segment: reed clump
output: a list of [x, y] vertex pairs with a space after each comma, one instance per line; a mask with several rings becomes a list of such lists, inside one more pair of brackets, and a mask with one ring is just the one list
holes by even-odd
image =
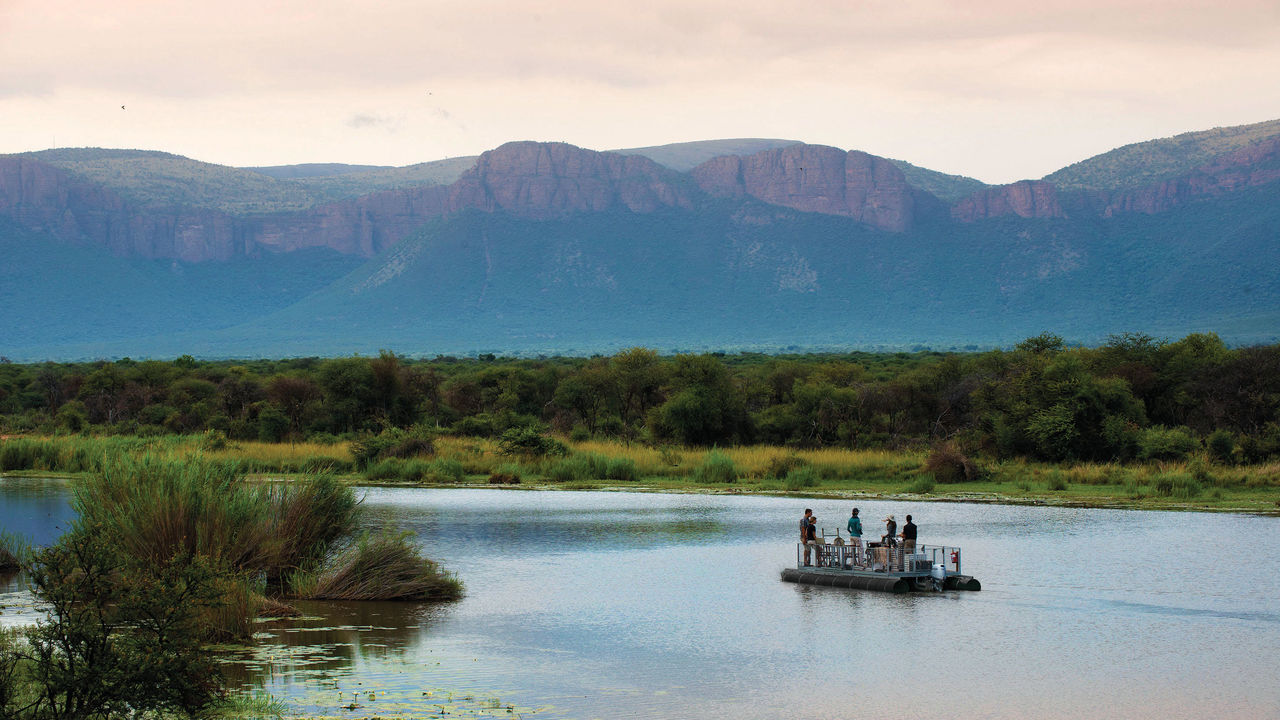
[[442, 570], [437, 563], [421, 556], [405, 534], [384, 532], [377, 534], [364, 534], [337, 555], [323, 569], [298, 574], [293, 583], [298, 595], [313, 599], [353, 601], [368, 600], [401, 600], [432, 601], [453, 600], [461, 597], [462, 587], [457, 578]]
[[19, 535], [5, 531], [0, 531], [0, 573], [8, 573], [15, 572], [20, 569], [23, 562], [29, 557], [30, 549], [29, 543]]

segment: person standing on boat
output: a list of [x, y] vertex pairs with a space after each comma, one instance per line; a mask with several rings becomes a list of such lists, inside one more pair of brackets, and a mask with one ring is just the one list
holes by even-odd
[[854, 562], [860, 566], [862, 563], [862, 535], [863, 531], [861, 521], [859, 517], [859, 509], [855, 507], [852, 510], [851, 517], [848, 522], [848, 530], [850, 537], [850, 544], [853, 548], [853, 552], [852, 557]]
[[886, 527], [886, 531], [881, 540], [884, 555], [883, 562], [883, 569], [886, 573], [897, 564], [896, 558], [897, 554], [897, 542], [896, 538], [897, 532], [897, 525], [895, 517], [892, 514], [885, 517]]
[[901, 537], [903, 541], [903, 545], [904, 551], [913, 551], [916, 545], [917, 535], [917, 527], [912, 521], [912, 516], [908, 514], [904, 517], [906, 521], [902, 528]]
[[812, 509], [806, 508], [800, 522], [800, 542], [804, 547], [804, 565], [809, 566], [811, 563], [811, 547], [809, 543], [809, 539], [811, 534], [811, 525]]
[[809, 523], [805, 543], [805, 564], [807, 567], [810, 563], [810, 549], [816, 553], [816, 561], [818, 565], [823, 565], [823, 550], [822, 545], [818, 542], [816, 532], [816, 516], [810, 515], [808, 519]]

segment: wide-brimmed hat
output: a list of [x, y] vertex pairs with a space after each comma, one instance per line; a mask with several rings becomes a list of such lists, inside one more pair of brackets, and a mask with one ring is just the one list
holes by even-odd
[[888, 522], [889, 521], [894, 521], [895, 519], [894, 515], [890, 514], [884, 518], [884, 521]]

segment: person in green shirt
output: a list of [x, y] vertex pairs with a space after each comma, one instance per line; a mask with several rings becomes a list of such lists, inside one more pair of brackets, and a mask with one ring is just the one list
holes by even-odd
[[863, 564], [862, 551], [862, 527], [859, 515], [859, 509], [855, 507], [852, 510], [851, 517], [848, 522], [848, 529], [850, 537], [850, 543], [853, 547], [852, 556], [854, 563], [861, 565]]

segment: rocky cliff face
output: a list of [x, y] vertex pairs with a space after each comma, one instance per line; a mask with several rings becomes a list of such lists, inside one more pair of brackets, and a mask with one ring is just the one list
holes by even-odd
[[728, 156], [710, 160], [691, 171], [695, 182], [704, 192], [721, 197], [750, 196], [766, 202], [809, 212], [848, 216], [882, 229], [899, 232], [909, 229], [914, 221], [914, 196], [901, 170], [887, 160], [857, 151], [846, 152], [832, 147], [812, 145], [793, 145], [788, 147], [763, 151], [746, 157]]
[[1045, 218], [1064, 217], [1065, 213], [1058, 198], [1056, 188], [1048, 182], [1028, 180], [984, 189], [952, 206], [951, 213], [953, 218], [962, 222], [968, 222], [1013, 214], [1025, 218]]
[[1105, 218], [1123, 212], [1159, 213], [1200, 197], [1219, 195], [1236, 190], [1280, 180], [1280, 135], [1218, 157], [1187, 175], [1134, 190], [1117, 193], [1112, 196], [1102, 213]]
[[563, 144], [511, 143], [481, 155], [476, 166], [451, 186], [434, 186], [382, 192], [299, 211], [248, 217], [234, 216], [214, 210], [182, 208], [139, 208], [102, 186], [33, 159], [14, 156], [0, 157], [0, 211], [23, 225], [67, 241], [85, 241], [103, 245], [118, 254], [196, 262], [227, 259], [240, 254], [327, 246], [342, 253], [372, 255], [408, 236], [429, 219], [462, 210], [503, 211], [531, 219], [620, 208], [645, 214], [667, 206], [692, 207], [688, 184], [680, 175], [642, 157], [599, 153]]
[[594, 152], [562, 143], [513, 142], [482, 154], [476, 165], [449, 188], [449, 209], [453, 211], [472, 208], [491, 212], [502, 210], [522, 217], [545, 218], [575, 212], [593, 212], [623, 208], [633, 212], [648, 213], [663, 207], [692, 207], [692, 201], [682, 184], [679, 175], [642, 156]]

